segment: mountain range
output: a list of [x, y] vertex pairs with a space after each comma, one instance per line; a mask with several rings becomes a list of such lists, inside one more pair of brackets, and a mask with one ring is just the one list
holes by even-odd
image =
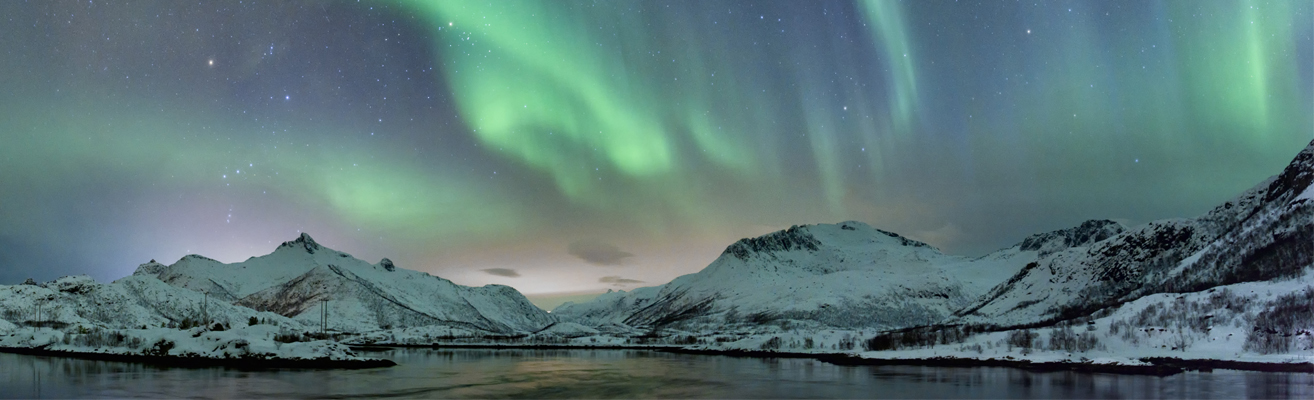
[[822, 328], [868, 327], [885, 330], [930, 326], [971, 326], [993, 329], [1048, 325], [1085, 316], [1156, 293], [1195, 292], [1229, 284], [1294, 278], [1314, 264], [1314, 145], [1312, 141], [1284, 171], [1199, 217], [1161, 220], [1130, 228], [1109, 220], [1090, 220], [1072, 228], [1033, 235], [1008, 248], [972, 259], [946, 255], [926, 244], [856, 222], [799, 226], [734, 243], [706, 268], [663, 285], [608, 293], [588, 302], [564, 304], [552, 311], [560, 319], [615, 330], [618, 325], [641, 329], [665, 328], [704, 333], [732, 326], [773, 322]]
[[385, 258], [374, 264], [320, 245], [307, 234], [283, 243], [269, 254], [229, 264], [193, 254], [167, 266], [153, 261], [140, 265], [132, 275], [106, 285], [83, 277], [66, 277], [49, 283], [0, 286], [0, 331], [51, 323], [121, 329], [172, 327], [200, 320], [231, 326], [266, 324], [307, 332], [326, 319], [329, 331], [368, 335], [384, 332], [425, 332], [424, 340], [455, 335], [473, 337], [579, 336], [648, 337], [674, 333], [705, 337], [729, 331], [746, 331], [768, 326], [798, 331], [847, 330], [890, 332], [911, 329], [969, 329], [976, 332], [1058, 326], [1132, 312], [1174, 294], [1198, 293], [1248, 283], [1293, 280], [1309, 274], [1314, 258], [1314, 145], [1312, 141], [1282, 172], [1197, 217], [1160, 220], [1131, 228], [1110, 220], [1089, 220], [1075, 227], [1029, 236], [1012, 246], [975, 258], [948, 255], [925, 243], [855, 221], [798, 226], [733, 243], [704, 269], [659, 286], [607, 293], [587, 302], [564, 304], [549, 313], [532, 305], [519, 291], [503, 285], [468, 287], [422, 272], [404, 269]]

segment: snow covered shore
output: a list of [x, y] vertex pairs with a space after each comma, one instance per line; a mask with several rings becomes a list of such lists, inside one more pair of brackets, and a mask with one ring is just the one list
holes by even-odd
[[308, 368], [352, 368], [393, 365], [390, 361], [357, 356], [344, 344], [305, 336], [307, 329], [300, 323], [277, 314], [259, 311], [206, 298], [204, 294], [168, 285], [152, 277], [131, 276], [109, 284], [99, 283], [85, 276], [71, 276], [38, 285], [33, 283], [0, 287], [0, 351], [19, 353], [147, 362], [157, 364], [199, 366], [208, 365], [228, 365], [252, 368], [293, 367]]
[[154, 328], [144, 329], [100, 329], [81, 326], [63, 329], [53, 329], [49, 327], [23, 327], [11, 330], [0, 336], [0, 351], [13, 353], [139, 362], [176, 366], [230, 366], [248, 368], [362, 368], [383, 367], [395, 365], [392, 361], [358, 356], [347, 346], [331, 340], [315, 340], [300, 342], [282, 342], [289, 337], [273, 325], [257, 325], [218, 331], [203, 327], [187, 329]]

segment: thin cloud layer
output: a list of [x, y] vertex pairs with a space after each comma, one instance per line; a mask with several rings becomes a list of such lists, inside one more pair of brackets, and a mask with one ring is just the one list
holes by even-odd
[[633, 254], [626, 252], [611, 244], [598, 241], [586, 240], [574, 242], [568, 245], [567, 252], [591, 264], [605, 266], [618, 266], [622, 264], [626, 258], [633, 257]]
[[491, 275], [499, 276], [504, 277], [517, 277], [521, 276], [517, 271], [513, 269], [503, 268], [490, 268], [488, 269], [481, 270]]
[[644, 283], [644, 281], [634, 279], [624, 278], [617, 276], [606, 276], [599, 279], [599, 283], [608, 283], [614, 286], [623, 286], [635, 284]]

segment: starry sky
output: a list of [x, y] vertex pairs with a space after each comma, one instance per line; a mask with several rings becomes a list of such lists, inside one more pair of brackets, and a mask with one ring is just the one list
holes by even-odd
[[704, 268], [732, 241], [799, 224], [858, 220], [933, 244], [948, 253], [973, 256], [1011, 245], [1031, 233], [1068, 227], [1095, 217], [1133, 223], [1198, 214], [1277, 173], [1314, 135], [1314, 5], [1303, 0], [961, 1], [272, 1], [83, 1], [0, 1], [0, 285], [83, 273], [108, 282], [151, 259], [169, 263], [192, 252], [230, 263], [263, 254], [307, 231], [321, 243], [374, 263], [381, 257], [467, 285], [508, 284], [533, 297], [652, 285]]

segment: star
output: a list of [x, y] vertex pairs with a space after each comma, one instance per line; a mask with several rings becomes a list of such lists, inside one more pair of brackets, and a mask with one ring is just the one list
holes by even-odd
[[1031, 34], [1031, 30], [1029, 29], [1027, 29], [1026, 32], [1027, 34]]
[[211, 59], [207, 61], [209, 66], [213, 66], [214, 65], [214, 61], [215, 60]]

